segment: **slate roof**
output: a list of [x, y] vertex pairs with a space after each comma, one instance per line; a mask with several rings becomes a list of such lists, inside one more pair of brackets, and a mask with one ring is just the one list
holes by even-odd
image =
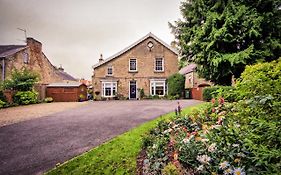
[[29, 46], [23, 45], [0, 45], [0, 58], [4, 58], [12, 55], [28, 47]]
[[185, 75], [191, 72], [195, 71], [195, 69], [197, 65], [193, 63], [190, 64], [182, 68], [179, 72], [180, 74]]
[[85, 84], [78, 82], [69, 82], [67, 83], [52, 83], [46, 86], [49, 87], [78, 87]]
[[148, 38], [150, 37], [154, 39], [163, 45], [177, 55], [178, 55], [178, 51], [177, 50], [173, 48], [162, 40], [150, 32], [151, 33], [149, 33], [134, 43], [117, 53], [108, 58], [103, 61], [100, 62], [96, 64], [92, 67], [94, 69], [106, 63], [123, 54], [131, 49]]
[[58, 70], [56, 72], [63, 80], [76, 81], [78, 80], [76, 79], [72, 76], [66, 72]]

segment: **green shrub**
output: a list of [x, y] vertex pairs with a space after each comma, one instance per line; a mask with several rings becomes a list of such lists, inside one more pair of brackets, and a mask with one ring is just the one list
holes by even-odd
[[213, 86], [215, 87], [207, 87], [203, 89], [203, 100], [208, 101], [209, 101], [213, 98], [214, 98], [216, 91], [220, 88], [217, 86]]
[[239, 94], [241, 98], [246, 99], [253, 98], [251, 97], [258, 96], [271, 95], [280, 98], [281, 80], [281, 57], [279, 60], [268, 63], [259, 63], [253, 66], [246, 66], [245, 70], [242, 74], [240, 79], [238, 79], [237, 86], [237, 91]]
[[6, 104], [6, 102], [5, 102], [0, 99], [0, 108], [3, 108]]
[[140, 89], [138, 89], [140, 96], [140, 97], [142, 100], [145, 96], [144, 89], [142, 88]]
[[237, 93], [235, 92], [235, 88], [231, 86], [215, 86], [213, 87], [207, 87], [203, 89], [203, 99], [206, 101], [210, 101], [212, 98], [216, 98], [223, 97], [226, 101], [231, 102], [236, 101], [237, 99]]
[[13, 70], [11, 79], [7, 80], [4, 81], [4, 89], [10, 89], [18, 91], [31, 91], [34, 85], [38, 80], [39, 79], [39, 75], [36, 73], [26, 69], [20, 70], [15, 70], [17, 69]]
[[49, 103], [53, 102], [53, 98], [51, 97], [46, 97], [44, 100], [45, 103]]
[[162, 171], [162, 174], [165, 175], [179, 175], [180, 174], [179, 171], [175, 165], [171, 163], [167, 164], [169, 165], [166, 165]]
[[0, 100], [4, 102], [7, 102], [6, 96], [5, 96], [3, 91], [0, 91]]
[[168, 78], [167, 82], [168, 80], [168, 95], [170, 96], [174, 96], [179, 95], [177, 96], [181, 97], [185, 89], [185, 76], [178, 73], [172, 75]]
[[[213, 91], [214, 96], [223, 96], [230, 91], [237, 94], [239, 98], [244, 99], [231, 103], [225, 103], [223, 97], [216, 100], [212, 100], [212, 103], [208, 103], [204, 109], [195, 112], [191, 115], [179, 118], [164, 125], [158, 125], [151, 134], [149, 140], [146, 145], [150, 168], [148, 171], [154, 173], [159, 173], [160, 169], [168, 164], [165, 158], [168, 157], [174, 162], [178, 161], [181, 166], [181, 170], [187, 172], [184, 174], [240, 174], [270, 174], [280, 174], [281, 170], [281, 97], [280, 92], [281, 86], [281, 66], [280, 61], [247, 66], [237, 85], [237, 89], [224, 88]], [[161, 143], [166, 143], [166, 147], [162, 147]], [[170, 156], [176, 154], [178, 158]], [[163, 167], [155, 169], [158, 165]], [[238, 100], [237, 96], [232, 99]]]
[[14, 103], [16, 103], [20, 105], [34, 104], [38, 102], [37, 95], [38, 97], [38, 93], [33, 91], [19, 91], [14, 95], [13, 99]]

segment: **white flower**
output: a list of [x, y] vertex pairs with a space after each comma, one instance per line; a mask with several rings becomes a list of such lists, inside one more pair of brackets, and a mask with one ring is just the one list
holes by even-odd
[[237, 168], [233, 170], [233, 174], [236, 175], [246, 175], [246, 174], [243, 170], [242, 168]]
[[208, 151], [212, 153], [212, 152], [216, 151], [217, 147], [216, 148], [216, 143], [211, 144], [208, 148]]
[[225, 162], [220, 163], [219, 168], [223, 170], [229, 166], [229, 163], [227, 161], [223, 161]]
[[242, 153], [238, 153], [237, 156], [240, 157], [246, 157], [246, 155]]
[[204, 166], [203, 165], [199, 165], [201, 166], [197, 167], [197, 171], [203, 171], [204, 170]]
[[203, 164], [209, 164], [209, 163], [211, 159], [209, 156], [205, 155], [198, 155], [197, 158], [198, 161]]
[[222, 126], [220, 125], [213, 125], [212, 124], [211, 129], [218, 129]]
[[224, 175], [232, 174], [232, 172], [233, 172], [231, 168], [229, 168], [224, 171]]
[[186, 144], [187, 143], [189, 142], [189, 139], [187, 138], [185, 138], [181, 141]]
[[194, 135], [191, 135], [189, 138], [185, 138], [181, 141], [185, 144], [188, 144], [186, 143], [190, 142], [191, 139], [194, 138]]
[[166, 130], [162, 133], [165, 134], [172, 132], [172, 129], [171, 128]]
[[200, 141], [204, 142], [208, 142], [210, 140], [208, 139], [203, 139]]
[[234, 144], [231, 146], [235, 147], [239, 147], [239, 144]]

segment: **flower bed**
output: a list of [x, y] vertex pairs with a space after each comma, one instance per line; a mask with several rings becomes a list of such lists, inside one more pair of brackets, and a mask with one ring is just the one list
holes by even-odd
[[[147, 156], [143, 163], [143, 174], [233, 174], [237, 175], [250, 174], [272, 174], [280, 172], [280, 146], [279, 131], [278, 125], [270, 129], [277, 129], [273, 134], [272, 138], [254, 138], [261, 137], [267, 133], [257, 134], [265, 129], [259, 128], [253, 120], [248, 119], [252, 117], [249, 111], [257, 109], [261, 107], [253, 103], [241, 101], [238, 103], [224, 103], [224, 99], [220, 98], [207, 105], [203, 110], [193, 112], [191, 115], [180, 117], [173, 121], [159, 123], [157, 128], [153, 129], [146, 138], [144, 143], [144, 147]], [[245, 118], [245, 112], [248, 112], [249, 118]], [[271, 130], [266, 132], [272, 132]]]

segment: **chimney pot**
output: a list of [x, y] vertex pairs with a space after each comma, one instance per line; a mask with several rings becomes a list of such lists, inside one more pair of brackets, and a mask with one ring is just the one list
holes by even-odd
[[100, 56], [99, 62], [102, 62], [103, 60], [103, 55], [101, 53]]

